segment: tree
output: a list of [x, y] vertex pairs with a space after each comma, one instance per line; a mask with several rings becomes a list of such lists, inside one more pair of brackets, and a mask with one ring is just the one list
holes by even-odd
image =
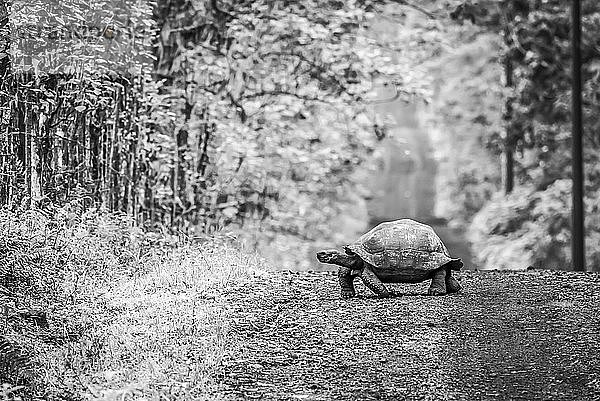
[[[10, 43], [11, 35], [9, 21], [9, 16], [8, 3], [4, 0], [0, 1], [0, 137], [8, 137], [9, 131], [9, 126], [8, 122], [10, 118], [9, 107], [12, 89], [11, 80], [12, 70], [10, 54]], [[13, 161], [10, 155], [12, 150], [9, 144], [1, 144], [0, 151], [2, 154], [0, 157], [0, 173], [10, 176], [14, 175]], [[11, 185], [10, 181], [6, 179], [1, 181], [0, 190], [0, 202], [3, 203], [7, 201], [6, 196]]]
[[[186, 216], [190, 223], [204, 222], [206, 227], [230, 223], [243, 224], [254, 215], [267, 221], [275, 221], [276, 208], [294, 215], [294, 206], [282, 206], [283, 188], [289, 179], [292, 193], [307, 179], [306, 195], [337, 187], [325, 179], [320, 187], [314, 183], [317, 177], [295, 166], [294, 159], [313, 162], [321, 179], [328, 175], [329, 161], [312, 155], [321, 151], [334, 155], [341, 152], [340, 162], [347, 163], [339, 171], [350, 171], [365, 158], [374, 136], [364, 130], [372, 128], [365, 116], [372, 79], [380, 79], [398, 83], [399, 72], [389, 65], [390, 51], [372, 41], [365, 32], [372, 14], [367, 6], [357, 3], [294, 1], [274, 4], [266, 2], [211, 2], [201, 5], [179, 2], [160, 2], [156, 16], [161, 31], [158, 47], [157, 76], [165, 80], [164, 92], [172, 93], [170, 105], [180, 117], [172, 121], [178, 154], [171, 154], [175, 161], [164, 181], [170, 183], [156, 200], [170, 209], [172, 216]], [[398, 85], [397, 97], [406, 98], [421, 88]], [[316, 131], [328, 121], [331, 134]], [[315, 212], [315, 222], [327, 220]], [[334, 132], [350, 128], [349, 135]], [[347, 176], [337, 174], [341, 181], [348, 180]], [[289, 197], [300, 201], [303, 196]], [[288, 227], [294, 233], [299, 227]], [[336, 139], [332, 144], [328, 136]]]
[[[14, 77], [9, 86], [10, 98], [3, 122], [9, 133], [0, 138], [0, 145], [5, 149], [6, 169], [2, 177], [2, 200], [12, 207], [47, 198], [59, 202], [85, 198], [88, 205], [96, 200], [115, 208], [129, 210], [135, 196], [133, 175], [138, 139], [136, 128], [142, 133], [146, 126], [144, 108], [137, 115], [136, 104], [141, 98], [150, 108], [153, 83], [149, 81], [151, 66], [145, 59], [149, 54], [141, 30], [151, 9], [148, 5], [130, 5], [125, 2], [108, 2], [97, 10], [82, 2], [58, 3], [33, 1], [13, 4], [10, 24], [13, 36], [18, 34], [19, 46], [12, 49]], [[120, 9], [126, 19], [111, 18], [110, 13]]]
[[[496, 199], [484, 213], [489, 219], [488, 223], [479, 218], [477, 231], [490, 234], [495, 231], [505, 238], [519, 232], [519, 238], [523, 238], [521, 218], [531, 222], [526, 228], [533, 233], [530, 239], [518, 245], [534, 251], [530, 263], [543, 265], [555, 263], [559, 266], [569, 264], [568, 252], [571, 222], [568, 214], [558, 214], [541, 206], [540, 201], [559, 203], [565, 211], [570, 209], [570, 201], [565, 199], [563, 180], [569, 177], [571, 157], [570, 152], [570, 70], [571, 52], [569, 38], [571, 25], [568, 5], [560, 1], [540, 1], [513, 0], [480, 2], [477, 6], [471, 4], [467, 15], [477, 23], [495, 31], [506, 12], [511, 17], [506, 19], [503, 57], [511, 62], [514, 72], [514, 90], [511, 95], [513, 107], [509, 121], [510, 134], [517, 153], [515, 175], [518, 184], [525, 187], [514, 197]], [[582, 11], [584, 18], [582, 49], [584, 92], [583, 97], [585, 139], [586, 185], [589, 222], [587, 228], [588, 253], [594, 261], [598, 259], [597, 245], [599, 228], [594, 217], [597, 212], [593, 206], [600, 185], [596, 171], [598, 143], [598, 64], [600, 57], [598, 44], [600, 5], [587, 1]], [[515, 201], [528, 213], [514, 213], [520, 222], [498, 232], [492, 214], [497, 212], [498, 203], [516, 207]], [[487, 142], [490, 146], [500, 148], [503, 138], [492, 135]], [[547, 211], [550, 215], [546, 216], [541, 210]], [[484, 253], [493, 254], [489, 248]], [[538, 238], [549, 238], [542, 242]], [[490, 224], [486, 229], [482, 224]]]
[[[16, 61], [27, 80], [18, 84], [8, 116], [11, 135], [1, 140], [12, 160], [5, 165], [23, 165], [23, 173], [2, 175], [4, 201], [14, 207], [33, 198], [57, 202], [82, 201], [84, 208], [94, 203], [135, 215], [139, 221], [156, 221], [181, 228], [210, 231], [228, 224], [257, 220], [276, 229], [299, 233], [312, 225], [299, 217], [282, 226], [280, 212], [289, 217], [320, 198], [320, 190], [344, 199], [336, 188], [349, 181], [352, 170], [365, 160], [375, 138], [366, 105], [374, 78], [398, 83], [396, 98], [407, 98], [422, 88], [399, 83], [400, 71], [389, 65], [389, 52], [365, 34], [374, 7], [360, 3], [300, 1], [284, 2], [160, 2], [152, 15], [149, 4], [107, 0], [105, 6], [92, 9], [82, 1], [65, 4], [41, 2], [19, 3], [11, 23], [24, 37], [26, 46], [16, 49]], [[148, 39], [155, 38], [155, 63], [150, 60]], [[314, 213], [312, 224], [326, 221], [327, 214]], [[315, 168], [307, 171], [300, 166], [309, 160]], [[120, 10], [113, 19], [108, 10]], [[324, 207], [328, 214], [334, 213], [333, 207]], [[326, 125], [331, 132], [319, 132]]]
[[0, 3], [0, 78], [5, 80], [10, 70], [10, 57], [9, 53], [10, 45], [9, 18], [8, 8], [6, 0], [1, 0]]

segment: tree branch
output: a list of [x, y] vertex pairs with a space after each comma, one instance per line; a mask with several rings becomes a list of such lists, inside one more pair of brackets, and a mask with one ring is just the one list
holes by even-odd
[[437, 17], [432, 12], [418, 5], [413, 3], [406, 0], [392, 0], [392, 2], [397, 3], [397, 4], [406, 6], [420, 12], [426, 16], [431, 19], [435, 19]]
[[334, 75], [329, 76], [325, 75], [326, 69], [324, 65], [319, 65], [316, 61], [309, 58], [303, 54], [295, 52], [271, 51], [260, 53], [260, 57], [271, 56], [282, 56], [295, 57], [302, 61], [306, 63], [311, 67], [318, 72], [320, 77], [318, 81], [325, 82], [329, 82], [337, 85], [339, 91], [343, 92], [348, 93], [346, 85], [342, 82]]
[[390, 103], [395, 101], [399, 99], [402, 93], [403, 94], [410, 94], [411, 93], [403, 90], [398, 90], [398, 86], [394, 85], [395, 94], [391, 97], [386, 99], [365, 100], [364, 103], [369, 104], [377, 104]]
[[290, 96], [295, 97], [302, 100], [313, 101], [317, 101], [324, 102], [324, 100], [317, 97], [306, 96], [304, 95], [300, 95], [296, 93], [289, 92], [282, 90], [262, 90], [264, 91], [257, 92], [252, 94], [244, 95], [240, 98], [245, 99], [251, 99], [264, 96], [273, 95], [277, 95]]

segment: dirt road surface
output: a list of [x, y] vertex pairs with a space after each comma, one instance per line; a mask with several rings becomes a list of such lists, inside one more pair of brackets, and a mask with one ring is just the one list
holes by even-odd
[[301, 400], [600, 400], [600, 275], [552, 271], [510, 272], [461, 272], [462, 293], [441, 297], [426, 297], [427, 284], [392, 285], [396, 297], [378, 300], [362, 286], [358, 286], [359, 297], [351, 300], [340, 300], [335, 275], [331, 273], [275, 272], [231, 292], [228, 296], [233, 322], [228, 339], [232, 345], [223, 363], [221, 382], [223, 395], [228, 399]]

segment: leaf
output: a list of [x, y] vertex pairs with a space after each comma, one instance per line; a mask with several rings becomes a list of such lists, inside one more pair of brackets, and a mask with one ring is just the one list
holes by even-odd
[[223, 215], [224, 215], [229, 218], [233, 218], [237, 215], [238, 211], [239, 210], [235, 207], [227, 207], [222, 211]]

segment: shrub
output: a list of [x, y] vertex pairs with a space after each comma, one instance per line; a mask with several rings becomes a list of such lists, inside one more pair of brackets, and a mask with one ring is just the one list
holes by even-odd
[[0, 323], [0, 382], [13, 385], [28, 384], [20, 389], [11, 388], [5, 391], [10, 397], [31, 396], [30, 392], [35, 388], [35, 396], [68, 393], [56, 376], [48, 375], [49, 366], [63, 361], [49, 361], [49, 356], [58, 349], [65, 348], [87, 336], [94, 323], [94, 289], [118, 276], [131, 275], [136, 268], [144, 245], [144, 238], [140, 231], [134, 227], [129, 219], [119, 214], [108, 214], [95, 209], [79, 214], [73, 204], [61, 208], [48, 206], [44, 209], [20, 211], [0, 210], [0, 302], [4, 321]]
[[[107, 399], [119, 399], [134, 394], [143, 394], [156, 398], [196, 399], [209, 393], [225, 349], [229, 318], [227, 306], [218, 299], [225, 293], [254, 275], [263, 275], [262, 260], [238, 250], [227, 236], [204, 238], [194, 244], [157, 233], [144, 233], [122, 214], [107, 213], [97, 209], [81, 212], [75, 205], [15, 212], [0, 209], [0, 303], [6, 311], [0, 324], [0, 386], [0, 400], [35, 399], [81, 400], [86, 394]], [[161, 378], [175, 371], [181, 386], [160, 386]]]
[[[571, 224], [570, 220], [571, 202], [571, 181], [563, 179], [555, 182], [542, 191], [538, 191], [532, 186], [517, 187], [509, 196], [498, 193], [474, 218], [469, 230], [469, 238], [472, 242], [474, 252], [483, 269], [524, 269], [530, 266], [559, 269], [567, 269], [571, 263], [570, 256]], [[600, 222], [596, 213], [592, 211], [586, 225], [586, 249], [589, 264], [597, 264], [600, 260]], [[586, 202], [592, 210], [597, 193], [589, 193]]]

